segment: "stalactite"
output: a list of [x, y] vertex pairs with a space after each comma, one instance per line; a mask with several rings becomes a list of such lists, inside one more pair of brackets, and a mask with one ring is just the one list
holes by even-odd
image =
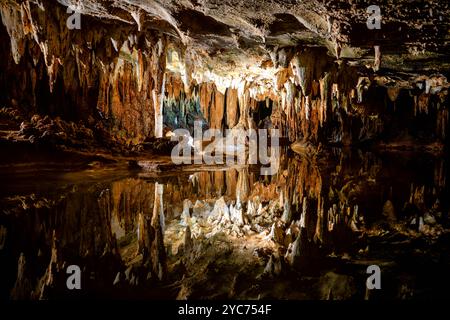
[[202, 113], [206, 119], [209, 119], [209, 110], [210, 104], [213, 98], [213, 90], [212, 88], [213, 84], [211, 83], [201, 83], [200, 86], [199, 94], [200, 100], [200, 105]]
[[447, 137], [448, 133], [449, 119], [449, 110], [447, 109], [439, 109], [437, 113], [437, 117], [436, 132], [439, 137], [444, 142]]
[[239, 113], [238, 106], [238, 93], [237, 89], [232, 88], [228, 88], [226, 92], [226, 123], [229, 128], [233, 128], [237, 124], [239, 119], [238, 117]]
[[[335, 142], [354, 143], [352, 137], [359, 136], [361, 140], [377, 137], [376, 131], [382, 130], [373, 112], [369, 110], [373, 101], [363, 101], [370, 87], [376, 84], [386, 86], [389, 100], [396, 101], [405, 82], [361, 68], [352, 67], [345, 61], [336, 62], [324, 48], [310, 47], [276, 47], [268, 50], [273, 63], [262, 63], [266, 79], [262, 82], [256, 77], [247, 75], [227, 77], [212, 70], [205, 71], [201, 56], [189, 46], [172, 20], [168, 23], [175, 27], [175, 34], [154, 32], [146, 28], [143, 12], [134, 8], [130, 12], [134, 27], [123, 26], [120, 32], [111, 31], [110, 26], [89, 15], [85, 17], [87, 25], [92, 23], [96, 28], [79, 31], [69, 31], [66, 25], [67, 15], [63, 7], [23, 0], [19, 5], [10, 1], [1, 5], [2, 20], [9, 38], [13, 61], [20, 64], [31, 63], [28, 74], [20, 76], [23, 89], [11, 94], [15, 103], [21, 92], [31, 92], [21, 100], [31, 102], [36, 110], [38, 104], [42, 105], [37, 91], [42, 91], [40, 81], [45, 79], [54, 101], [48, 110], [55, 114], [83, 120], [93, 119], [99, 122], [119, 141], [138, 143], [148, 137], [164, 135], [162, 117], [167, 91], [171, 100], [170, 105], [178, 104], [182, 115], [187, 115], [196, 108], [197, 103], [191, 95], [191, 88], [200, 87], [194, 95], [200, 98], [201, 115], [212, 128], [233, 127], [239, 123], [246, 128], [254, 127], [250, 114], [257, 105], [256, 101], [261, 101], [268, 97], [275, 101], [271, 117], [272, 124], [280, 128], [283, 135], [293, 141], [303, 139], [316, 143], [330, 140]], [[432, 116], [430, 97], [448, 89], [446, 77], [439, 75], [417, 77], [415, 85], [425, 91], [416, 98], [417, 112]], [[179, 77], [168, 77], [166, 62], [169, 50], [177, 53]], [[436, 134], [445, 141], [447, 111], [438, 111]], [[372, 67], [377, 71], [381, 64], [381, 48], [375, 45], [375, 59]], [[210, 82], [193, 84], [192, 77], [199, 79], [199, 74]], [[343, 44], [341, 39], [333, 39], [339, 51]], [[355, 127], [361, 121], [364, 128], [355, 134]], [[357, 91], [357, 103], [355, 103], [353, 90]], [[61, 106], [60, 101], [69, 101]], [[22, 61], [24, 56], [30, 61]], [[95, 98], [93, 92], [99, 92]]]
[[[26, 12], [24, 9], [24, 4], [21, 6], [10, 6], [5, 3], [2, 3], [0, 8], [1, 12], [0, 11], [3, 24], [5, 26], [10, 38], [11, 52], [15, 63], [19, 64], [21, 58], [25, 51], [24, 39], [27, 31], [27, 34], [30, 30], [29, 25], [29, 20], [26, 16]], [[22, 21], [27, 21], [26, 27], [23, 26]]]
[[324, 205], [323, 200], [321, 196], [318, 197], [317, 212], [317, 217], [316, 228], [314, 238], [317, 242], [323, 243], [324, 235], [324, 231], [323, 227], [324, 223]]
[[[162, 127], [155, 128], [155, 120], [160, 119], [156, 111], [161, 109], [166, 50], [166, 37], [162, 34], [148, 32], [144, 41], [133, 34], [126, 41], [106, 25], [83, 32], [84, 41], [80, 41], [80, 32], [68, 30], [66, 25], [67, 15], [61, 6], [49, 6], [45, 3], [38, 5], [25, 0], [21, 6], [15, 7], [10, 3], [2, 5], [2, 20], [7, 26], [7, 30], [10, 35], [12, 53], [16, 63], [20, 63], [20, 58], [27, 49], [35, 64], [43, 63], [48, 81], [48, 91], [54, 96], [71, 97], [66, 106], [61, 106], [61, 110], [54, 111], [62, 116], [73, 115], [85, 120], [90, 117], [96, 119], [100, 117], [111, 134], [121, 139], [131, 139], [136, 143], [156, 133], [161, 134]], [[25, 92], [31, 92], [30, 99], [34, 105], [38, 102], [39, 88], [34, 84], [43, 78], [43, 74], [39, 72], [31, 75], [30, 90], [23, 88]], [[53, 88], [61, 83], [65, 90], [56, 92]], [[91, 93], [98, 88], [97, 102]], [[72, 102], [76, 107], [70, 107]]]
[[213, 97], [214, 103], [211, 105], [210, 110], [210, 119], [209, 121], [211, 128], [222, 129], [222, 123], [224, 115], [224, 107], [225, 101], [224, 96], [220, 91], [216, 90], [215, 89]]
[[320, 90], [321, 110], [321, 118], [320, 116], [321, 122], [321, 127], [327, 120], [328, 103], [329, 83], [329, 73], [325, 73], [327, 74], [321, 79], [320, 80]]

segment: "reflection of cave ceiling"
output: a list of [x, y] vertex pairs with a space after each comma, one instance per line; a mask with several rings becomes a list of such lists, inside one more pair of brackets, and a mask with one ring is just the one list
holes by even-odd
[[238, 1], [234, 0], [222, 1], [207, 1], [185, 0], [177, 1], [163, 0], [159, 1], [143, 0], [108, 1], [88, 0], [57, 0], [64, 5], [77, 5], [82, 13], [106, 19], [116, 19], [131, 24], [135, 24], [139, 28], [155, 28], [173, 35], [190, 48], [194, 48], [197, 52], [205, 54], [213, 60], [214, 68], [218, 68], [217, 61], [224, 68], [263, 62], [271, 56], [276, 56], [277, 48], [300, 45], [317, 45], [329, 47], [331, 55], [336, 55], [336, 47], [339, 52], [339, 57], [352, 60], [357, 64], [365, 64], [373, 59], [373, 45], [381, 45], [384, 67], [400, 68], [405, 71], [413, 71], [418, 66], [432, 69], [439, 62], [441, 70], [448, 67], [449, 37], [449, 4], [436, 0], [426, 1], [386, 0], [377, 2], [381, 9], [382, 19], [382, 30], [368, 30], [366, 23], [369, 14], [365, 11], [369, 5], [362, 1], [324, 1], [312, 0], [304, 1], [278, 0]]

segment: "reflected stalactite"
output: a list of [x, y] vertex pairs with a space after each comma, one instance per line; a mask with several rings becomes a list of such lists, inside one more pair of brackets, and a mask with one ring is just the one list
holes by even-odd
[[166, 253], [164, 245], [164, 213], [163, 190], [163, 185], [155, 184], [155, 199], [153, 209], [153, 213], [152, 218], [147, 220], [147, 228], [148, 237], [146, 242], [146, 246], [149, 251], [149, 256], [151, 268], [151, 272], [161, 280], [165, 279], [167, 275], [167, 270]]
[[227, 191], [227, 195], [229, 196], [233, 196], [236, 194], [235, 191], [236, 190], [238, 174], [236, 170], [229, 170], [224, 174], [226, 175], [225, 180]]
[[286, 183], [286, 189], [285, 193], [288, 197], [287, 201], [291, 201], [293, 205], [300, 205], [304, 196], [315, 198], [319, 197], [322, 191], [322, 177], [318, 166], [314, 160], [305, 158], [290, 159], [288, 164], [289, 170], [296, 174], [289, 174]]
[[[257, 259], [259, 267], [254, 272], [258, 279], [278, 278], [288, 272], [314, 276], [318, 263], [326, 261], [337, 261], [370, 254], [366, 237], [383, 237], [385, 231], [398, 232], [405, 236], [425, 236], [435, 240], [443, 233], [448, 210], [446, 178], [446, 163], [443, 159], [428, 161], [426, 180], [416, 176], [404, 179], [394, 156], [384, 155], [380, 156], [367, 152], [337, 149], [330, 154], [327, 163], [320, 157], [282, 157], [280, 173], [271, 177], [261, 177], [247, 168], [205, 171], [165, 177], [157, 180], [137, 177], [69, 188], [57, 201], [35, 197], [11, 199], [4, 206], [15, 207], [16, 216], [22, 219], [12, 230], [27, 229], [31, 221], [39, 221], [40, 226], [28, 230], [26, 244], [15, 244], [15, 265], [20, 260], [20, 272], [14, 275], [8, 293], [16, 286], [13, 297], [52, 298], [60, 294], [65, 287], [65, 266], [69, 263], [79, 264], [95, 281], [87, 279], [83, 286], [93, 294], [99, 292], [95, 284], [120, 291], [125, 288], [150, 292], [155, 285], [177, 281], [195, 292], [193, 274], [198, 274], [200, 265], [204, 268], [220, 256], [220, 266], [227, 265], [232, 270], [245, 261]], [[229, 243], [240, 244], [244, 240], [251, 253], [244, 259], [230, 260], [227, 252], [235, 253]], [[387, 185], [383, 179], [393, 167], [401, 178]], [[33, 261], [41, 261], [39, 270], [27, 271]], [[205, 279], [213, 279], [215, 274], [205, 270]]]
[[11, 291], [10, 297], [14, 300], [27, 300], [31, 299], [32, 284], [28, 278], [27, 269], [27, 264], [25, 256], [22, 252], [18, 258], [17, 275], [16, 280], [14, 286]]
[[435, 165], [434, 176], [434, 182], [435, 186], [441, 189], [445, 189], [447, 180], [446, 181], [448, 167], [447, 169], [446, 162], [442, 159], [436, 162], [438, 163]]
[[250, 187], [249, 174], [248, 169], [241, 169], [238, 174], [238, 178], [236, 186], [236, 194], [235, 196], [237, 200], [242, 201], [246, 201], [250, 191]]
[[111, 202], [110, 206], [111, 210], [111, 216], [120, 223], [121, 228], [127, 233], [134, 229], [136, 218], [138, 214], [145, 215], [150, 215], [152, 211], [152, 206], [154, 199], [154, 191], [152, 185], [144, 182], [145, 181], [134, 179], [126, 179], [121, 181], [113, 182], [111, 188]]
[[437, 111], [438, 113], [436, 117], [436, 133], [439, 138], [443, 141], [447, 141], [445, 140], [448, 139], [449, 129], [449, 110], [448, 108], [446, 109], [440, 109]]

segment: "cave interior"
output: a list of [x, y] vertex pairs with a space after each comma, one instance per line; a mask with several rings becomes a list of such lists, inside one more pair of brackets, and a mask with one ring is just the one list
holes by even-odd
[[[375, 9], [364, 1], [287, 0], [229, 1], [203, 0], [2, 0], [0, 32], [0, 180], [0, 299], [29, 300], [66, 298], [173, 299], [208, 299], [377, 300], [450, 298], [450, 243], [448, 150], [449, 146], [450, 5], [441, 1], [379, 0]], [[201, 156], [207, 146], [215, 146], [215, 156], [226, 137], [201, 141], [202, 149], [188, 143], [188, 162], [175, 163], [172, 152], [179, 142], [176, 131], [194, 137], [198, 123], [203, 133], [210, 129], [239, 136], [244, 132], [265, 132], [272, 138], [265, 147], [273, 157], [278, 140], [277, 171], [265, 176], [260, 172], [265, 163], [203, 163]], [[366, 287], [367, 269], [372, 264], [382, 269], [383, 291]], [[69, 265], [80, 266], [82, 290], [68, 290], [66, 270]], [[244, 148], [231, 151], [232, 159], [249, 154], [251, 137], [244, 137]]]

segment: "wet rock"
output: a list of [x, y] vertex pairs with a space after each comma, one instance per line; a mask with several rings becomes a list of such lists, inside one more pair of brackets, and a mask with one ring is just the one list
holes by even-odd
[[253, 252], [253, 255], [265, 261], [268, 261], [272, 255], [273, 254], [273, 250], [271, 248], [263, 247], [261, 248], [255, 248]]
[[425, 224], [432, 225], [436, 224], [436, 220], [434, 216], [428, 212], [427, 211], [424, 215], [423, 220]]
[[13, 107], [4, 107], [0, 108], [0, 119], [4, 119], [12, 121], [19, 123], [23, 122], [23, 120], [25, 116], [22, 111], [18, 109], [16, 104], [12, 102], [11, 105]]
[[392, 202], [389, 200], [387, 200], [384, 205], [383, 208], [383, 214], [387, 219], [389, 223], [393, 223], [396, 222], [397, 218], [396, 216], [395, 209]]
[[27, 265], [25, 257], [23, 253], [21, 253], [18, 262], [17, 276], [16, 281], [13, 288], [11, 292], [11, 299], [16, 300], [27, 300], [31, 298], [32, 286], [26, 272]]
[[5, 246], [6, 241], [8, 233], [7, 230], [8, 232], [7, 228], [2, 225], [0, 225], [0, 250], [3, 250]]
[[326, 300], [346, 300], [351, 298], [354, 294], [356, 287], [354, 278], [350, 276], [342, 274], [338, 274], [334, 272], [329, 272], [320, 278], [320, 289], [321, 299]]
[[129, 161], [128, 162], [128, 166], [130, 170], [141, 170], [142, 168], [138, 163], [138, 161], [136, 160], [131, 160]]
[[253, 230], [257, 233], [262, 234], [266, 232], [266, 229], [258, 224], [256, 223], [257, 224], [252, 224], [252, 230]]
[[150, 151], [154, 154], [163, 155], [171, 155], [171, 153], [174, 148], [174, 147], [179, 143], [175, 141], [171, 141], [171, 139], [166, 137], [162, 138], [160, 138], [148, 137], [141, 145], [144, 151], [145, 150]]
[[295, 152], [301, 155], [308, 156], [314, 156], [318, 154], [320, 150], [320, 147], [314, 145], [307, 141], [297, 141], [291, 145], [291, 149]]
[[184, 246], [185, 253], [188, 253], [192, 248], [193, 244], [192, 240], [191, 231], [189, 226], [187, 226], [185, 231]]
[[164, 172], [175, 169], [175, 165], [171, 163], [162, 163], [149, 160], [140, 160], [136, 162], [140, 168], [145, 171], [151, 171]]
[[[68, 122], [60, 119], [59, 117], [53, 119], [48, 116], [43, 117], [39, 115], [34, 115], [29, 122], [27, 121], [22, 122], [19, 129], [18, 134], [21, 138], [29, 140], [32, 144], [40, 143], [41, 144], [53, 146], [64, 146], [89, 149], [95, 146], [100, 146], [100, 143], [95, 139], [93, 131], [91, 129], [87, 128], [81, 123]], [[105, 145], [109, 143], [111, 139], [104, 139], [106, 140], [101, 142]]]
[[37, 133], [37, 131], [31, 123], [27, 122], [22, 122], [20, 125], [20, 127], [19, 134], [26, 137], [27, 136], [33, 135], [33, 134]]
[[258, 279], [271, 278], [278, 276], [283, 272], [283, 265], [281, 259], [277, 256], [273, 254], [271, 254], [269, 260], [266, 265], [263, 272], [257, 277]]

